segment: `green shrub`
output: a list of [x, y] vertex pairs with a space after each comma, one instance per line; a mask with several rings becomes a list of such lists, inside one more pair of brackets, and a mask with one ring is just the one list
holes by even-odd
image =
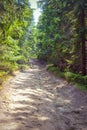
[[13, 72], [18, 69], [18, 65], [15, 63], [5, 62], [1, 62], [0, 65], [0, 85], [2, 85], [5, 80], [6, 80], [9, 75], [13, 75]]
[[58, 76], [62, 78], [64, 78], [69, 82], [73, 82], [80, 85], [81, 87], [82, 85], [84, 89], [84, 86], [86, 89], [87, 85], [87, 76], [83, 76], [79, 74], [77, 74], [70, 72], [63, 72], [59, 71], [58, 67], [54, 67], [51, 63], [51, 65], [48, 65], [47, 69], [52, 72]]
[[75, 74], [71, 72], [65, 72], [65, 77], [68, 82], [74, 82], [79, 83], [85, 85], [87, 85], [87, 76], [83, 76], [79, 74]]
[[24, 64], [20, 64], [22, 65], [19, 65], [19, 69], [22, 71], [28, 69], [29, 67], [29, 65]]
[[58, 76], [62, 78], [64, 78], [64, 73], [59, 71], [58, 67], [53, 66], [53, 64], [49, 65], [48, 65], [47, 69], [52, 72]]
[[15, 63], [7, 62], [3, 62], [1, 63], [0, 64], [0, 71], [3, 71], [7, 73], [11, 73], [16, 70], [18, 69], [18, 65]]
[[50, 67], [49, 70], [53, 72], [55, 72], [59, 70], [55, 67]]
[[0, 85], [3, 83], [7, 74], [7, 72], [1, 71], [0, 72]]

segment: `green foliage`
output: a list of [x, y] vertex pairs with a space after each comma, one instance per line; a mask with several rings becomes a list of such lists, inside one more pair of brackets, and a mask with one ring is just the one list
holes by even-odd
[[71, 82], [69, 81], [76, 82], [77, 82], [81, 84], [87, 85], [87, 76], [83, 76], [79, 74], [77, 74], [70, 72], [66, 72], [65, 75], [65, 79], [66, 77], [67, 81]]
[[76, 83], [77, 88], [78, 88], [83, 91], [86, 91], [87, 93], [87, 85], [81, 84], [80, 83]]
[[[1, 72], [0, 70], [0, 84], [1, 86], [3, 82], [4, 82], [7, 75], [7, 72], [6, 72], [2, 70]], [[1, 91], [1, 87], [0, 85], [0, 89]]]
[[5, 0], [3, 1], [1, 0], [0, 3], [0, 77], [1, 83], [4, 76], [10, 73], [11, 75], [17, 68], [18, 70], [19, 65], [17, 64], [24, 64], [28, 62], [29, 58], [29, 46], [28, 37], [26, 41], [26, 36], [30, 35], [29, 34], [28, 30], [31, 29], [31, 24], [33, 19], [32, 14], [33, 13], [32, 10], [29, 5], [29, 1], [27, 0], [21, 3], [20, 1], [16, 1], [16, 2], [13, 0], [9, 1]]
[[52, 64], [50, 65], [48, 65], [47, 70], [50, 70], [48, 71], [52, 72], [57, 76], [63, 78], [65, 78], [64, 73], [65, 72], [61, 72], [58, 67], [56, 67]]
[[[85, 31], [86, 25], [83, 27], [81, 24], [82, 13], [81, 15], [82, 9], [85, 10], [86, 8], [86, 0], [83, 1], [79, 0], [75, 1], [75, 0], [70, 1], [66, 0], [65, 1], [59, 0], [54, 1], [54, 0], [42, 0], [38, 2], [39, 6], [41, 6], [42, 12], [42, 14], [39, 20], [37, 27], [37, 36], [36, 34], [37, 40], [36, 42], [37, 46], [37, 54], [39, 58], [52, 63], [57, 66], [62, 71], [71, 71], [77, 73], [81, 73], [81, 69], [82, 61], [81, 59], [82, 55], [82, 35]], [[85, 17], [85, 22], [86, 24], [87, 20]], [[86, 15], [85, 16], [86, 18]]]
[[58, 67], [54, 67], [54, 65], [53, 64], [49, 64], [47, 67], [47, 71], [48, 70], [53, 73], [57, 76], [63, 78], [65, 78], [67, 81], [68, 82], [70, 83], [71, 82], [75, 83], [77, 86], [79, 88], [83, 90], [87, 90], [87, 76], [83, 76], [79, 74], [77, 74], [70, 72], [61, 72]]

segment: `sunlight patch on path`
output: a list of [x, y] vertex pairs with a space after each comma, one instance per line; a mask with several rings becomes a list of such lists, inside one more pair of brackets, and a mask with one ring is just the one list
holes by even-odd
[[[70, 130], [74, 130], [74, 126], [75, 126], [75, 130], [80, 130], [84, 125], [84, 129], [81, 130], [85, 130], [86, 127], [83, 121], [84, 117], [85, 116], [79, 117], [78, 110], [77, 108], [81, 108], [79, 101], [79, 99], [77, 104], [75, 100], [75, 96], [74, 88], [70, 85], [68, 86], [67, 82], [64, 81], [60, 79], [58, 79], [54, 76], [49, 74], [44, 67], [42, 67], [38, 65], [32, 65], [32, 68], [19, 73], [14, 79], [10, 81], [8, 85], [8, 89], [5, 93], [3, 97], [2, 107], [0, 107], [0, 112], [1, 110], [0, 117], [0, 130]], [[83, 104], [83, 108], [80, 110], [86, 109], [84, 105]], [[77, 105], [76, 110], [75, 109], [75, 105]]]

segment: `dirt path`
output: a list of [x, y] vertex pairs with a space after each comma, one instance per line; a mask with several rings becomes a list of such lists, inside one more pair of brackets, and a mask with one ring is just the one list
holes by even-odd
[[35, 62], [31, 69], [27, 70], [28, 71], [21, 72], [16, 76], [9, 82], [1, 93], [0, 104], [0, 130], [87, 130], [87, 94], [86, 92], [82, 92], [73, 86], [69, 84], [67, 84], [67, 82], [57, 78], [48, 72], [46, 71], [45, 67], [38, 64], [38, 62]]

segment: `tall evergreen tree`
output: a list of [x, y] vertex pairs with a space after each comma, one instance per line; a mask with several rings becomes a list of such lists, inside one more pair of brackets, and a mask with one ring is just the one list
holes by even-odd
[[[18, 1], [14, 0], [1, 0], [0, 3], [0, 70], [1, 72], [4, 71], [7, 73], [11, 72], [17, 65], [18, 61], [22, 61], [22, 63], [27, 62], [28, 60], [28, 53], [25, 57], [25, 53], [27, 49], [28, 44], [24, 42], [28, 31], [29, 26], [31, 26], [32, 18], [32, 10], [29, 5], [29, 1], [27, 0], [23, 1], [23, 0]], [[22, 55], [21, 53], [22, 51]]]
[[[63, 71], [67, 70], [68, 71], [70, 70], [76, 72], [82, 73], [84, 76], [86, 73], [86, 51], [85, 47], [86, 41], [85, 43], [86, 35], [85, 37], [86, 31], [86, 26], [85, 24], [87, 20], [86, 17], [86, 9], [87, 3], [86, 5], [86, 0], [80, 1], [82, 0], [76, 0], [78, 1], [73, 0], [67, 1], [69, 0], [55, 0], [57, 1], [51, 0], [42, 0], [40, 1], [39, 2], [39, 6], [40, 5], [43, 11], [42, 10], [42, 15], [39, 22], [37, 27], [38, 31], [39, 32], [37, 37], [38, 41], [37, 43], [38, 43], [39, 54], [38, 54], [40, 58], [44, 58], [46, 60], [51, 62], [56, 65]], [[79, 51], [78, 49], [79, 46]]]

